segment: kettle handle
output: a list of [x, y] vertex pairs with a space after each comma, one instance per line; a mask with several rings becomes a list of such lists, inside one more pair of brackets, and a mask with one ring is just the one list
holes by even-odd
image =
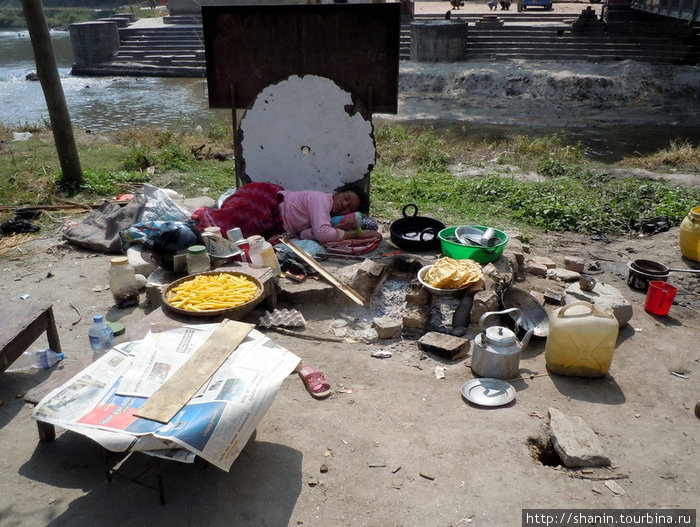
[[588, 316], [594, 312], [594, 307], [591, 303], [581, 300], [580, 301], [576, 301], [566, 305], [559, 309], [557, 313], [557, 318], [564, 318], [565, 312], [569, 310], [569, 308], [576, 306], [581, 306], [589, 308], [589, 312], [585, 314], [575, 315], [568, 315], [574, 317]]
[[499, 311], [493, 311], [487, 312], [482, 315], [479, 320], [479, 327], [482, 332], [484, 331], [484, 323], [487, 318], [493, 315], [502, 315], [511, 313], [516, 312], [520, 314], [518, 318], [515, 323], [515, 329], [516, 333], [520, 326], [522, 315], [522, 311], [518, 308], [514, 307]]

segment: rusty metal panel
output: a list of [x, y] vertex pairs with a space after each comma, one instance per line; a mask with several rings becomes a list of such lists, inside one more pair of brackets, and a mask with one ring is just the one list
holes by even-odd
[[301, 75], [312, 74], [330, 78], [361, 99], [370, 112], [397, 113], [400, 18], [400, 3], [369, 4], [310, 4], [203, 6], [202, 11], [208, 84], [209, 104], [212, 108], [247, 108], [261, 89], [293, 74]]

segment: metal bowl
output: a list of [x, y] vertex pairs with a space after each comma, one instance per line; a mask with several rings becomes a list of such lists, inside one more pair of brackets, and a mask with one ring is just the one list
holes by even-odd
[[428, 290], [432, 294], [439, 296], [443, 296], [447, 297], [452, 296], [456, 296], [465, 291], [471, 284], [461, 288], [457, 289], [443, 289], [434, 287], [430, 285], [424, 281], [424, 276], [427, 271], [433, 266], [429, 265], [421, 268], [418, 272], [417, 277], [422, 286]]

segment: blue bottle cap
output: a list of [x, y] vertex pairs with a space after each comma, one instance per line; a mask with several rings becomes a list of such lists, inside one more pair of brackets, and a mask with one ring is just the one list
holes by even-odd
[[65, 356], [63, 352], [60, 352], [57, 354], [58, 360], [64, 360]]
[[101, 314], [96, 314], [95, 316], [94, 314], [93, 322], [99, 323], [103, 322], [103, 315]]

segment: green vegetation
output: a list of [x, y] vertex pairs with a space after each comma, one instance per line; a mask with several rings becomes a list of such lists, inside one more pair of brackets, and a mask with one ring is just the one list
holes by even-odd
[[[98, 10], [87, 8], [67, 7], [69, 8], [45, 8], [44, 13], [49, 27], [54, 29], [61, 28], [65, 28], [69, 25], [75, 23], [88, 21], [110, 16], [117, 11], [111, 10]], [[0, 29], [26, 29], [26, 23], [21, 9], [17, 8], [0, 8]]]
[[[691, 208], [700, 202], [700, 191], [638, 177], [612, 177], [609, 167], [586, 162], [581, 145], [567, 145], [557, 136], [533, 139], [513, 135], [498, 142], [458, 145], [433, 129], [408, 129], [395, 125], [381, 125], [376, 130], [378, 157], [371, 181], [372, 214], [387, 223], [397, 219], [406, 203], [416, 203], [420, 215], [436, 217], [447, 224], [473, 223], [517, 227], [526, 232], [536, 229], [567, 230], [589, 233], [620, 234], [633, 232], [642, 219], [665, 215], [678, 224]], [[132, 191], [136, 184], [146, 182], [173, 189], [187, 196], [207, 195], [215, 199], [235, 184], [234, 164], [231, 160], [230, 123], [218, 123], [203, 131], [131, 129], [107, 135], [81, 134], [77, 136], [84, 175], [83, 186], [70, 194], [61, 186], [60, 171], [50, 131], [43, 127], [0, 128], [0, 173], [7, 175], [0, 180], [0, 203], [7, 205], [47, 204], [61, 197], [77, 201], [91, 201]], [[627, 168], [672, 169], [694, 173], [700, 172], [700, 148], [691, 145], [671, 143], [668, 148], [649, 156], [628, 157], [621, 165]], [[35, 135], [26, 142], [12, 142], [13, 131], [30, 131]]]

